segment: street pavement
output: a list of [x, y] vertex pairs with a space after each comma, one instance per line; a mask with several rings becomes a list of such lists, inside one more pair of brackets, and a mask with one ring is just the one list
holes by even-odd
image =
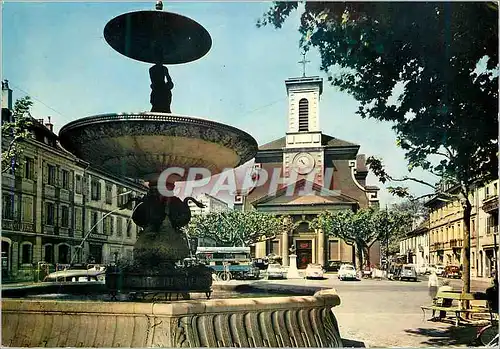
[[[341, 304], [333, 310], [339, 324], [341, 334], [346, 346], [367, 347], [418, 347], [441, 346], [468, 346], [475, 337], [477, 328], [470, 326], [454, 327], [452, 323], [431, 322], [426, 320], [430, 315], [427, 311], [425, 320], [420, 305], [429, 305], [431, 301], [428, 294], [427, 277], [420, 277], [417, 282], [364, 279], [360, 281], [340, 281], [335, 274], [326, 274], [327, 278], [322, 280], [306, 280], [302, 279], [245, 281], [244, 283], [252, 283], [264, 289], [266, 284], [274, 288], [279, 286], [302, 289], [306, 288], [325, 287], [336, 289], [341, 299]], [[483, 291], [489, 286], [489, 282], [480, 282], [474, 281], [472, 285], [472, 291]], [[461, 280], [451, 280], [451, 286], [456, 289], [461, 289]], [[243, 283], [236, 281], [231, 281], [228, 283]]]

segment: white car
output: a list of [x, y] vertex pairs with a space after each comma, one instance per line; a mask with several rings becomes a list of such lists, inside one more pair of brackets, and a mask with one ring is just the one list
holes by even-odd
[[320, 264], [308, 264], [306, 269], [305, 272], [305, 277], [306, 279], [313, 278], [324, 278], [324, 272], [325, 272], [323, 268]]
[[343, 264], [340, 268], [338, 273], [338, 277], [341, 281], [349, 279], [352, 280], [357, 280], [357, 275], [356, 270], [354, 266], [349, 264]]
[[436, 265], [435, 270], [436, 274], [439, 276], [443, 274], [445, 267], [444, 265]]
[[277, 263], [273, 263], [275, 264], [269, 264], [267, 270], [267, 277], [268, 279], [275, 278], [285, 278], [285, 271], [281, 265]]

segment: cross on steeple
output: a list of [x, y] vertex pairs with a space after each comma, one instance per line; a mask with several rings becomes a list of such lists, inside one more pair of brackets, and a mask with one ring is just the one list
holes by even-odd
[[310, 61], [308, 60], [306, 60], [306, 56], [307, 52], [305, 50], [303, 53], [303, 58], [302, 60], [297, 63], [299, 63], [303, 65], [303, 77], [305, 77], [306, 76], [305, 71], [306, 63], [310, 63]]

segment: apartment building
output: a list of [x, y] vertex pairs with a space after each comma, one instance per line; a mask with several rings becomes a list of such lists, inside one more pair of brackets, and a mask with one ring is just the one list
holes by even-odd
[[[1, 242], [2, 280], [20, 280], [32, 278], [34, 270], [39, 262], [58, 264], [85, 262], [107, 263], [117, 258], [132, 258], [132, 252], [138, 229], [131, 219], [132, 209], [118, 209], [128, 197], [120, 193], [144, 193], [146, 189], [141, 183], [113, 176], [93, 168], [87, 163], [76, 157], [62, 148], [50, 122], [33, 119], [33, 125], [30, 129], [31, 138], [23, 142], [24, 148], [20, 161], [21, 165], [14, 171], [10, 169], [2, 169], [2, 205]], [[12, 113], [12, 91], [5, 80], [2, 84], [3, 107], [2, 112], [2, 123], [10, 121]], [[2, 137], [2, 149], [8, 146], [9, 141], [8, 137]]]
[[400, 254], [406, 256], [406, 262], [410, 264], [416, 264], [419, 268], [428, 266], [430, 263], [429, 229], [429, 220], [425, 220], [415, 229], [409, 232], [405, 238], [400, 241]]
[[[471, 245], [471, 275], [477, 277], [489, 277], [493, 271], [498, 252], [498, 179], [482, 187], [475, 188], [469, 197], [472, 207], [470, 226]], [[458, 199], [453, 201], [444, 201], [434, 197], [425, 204], [430, 210], [429, 232], [430, 264], [461, 265], [463, 260], [462, 252], [464, 227], [463, 222], [463, 208]], [[454, 188], [449, 188], [452, 193]]]
[[[196, 197], [197, 200], [202, 203], [206, 207], [202, 208], [197, 207], [194, 203], [190, 201], [189, 205], [192, 215], [200, 215], [209, 213], [214, 212], [220, 212], [230, 210], [229, 206], [226, 202], [221, 200], [206, 193], [204, 193]], [[199, 238], [192, 240], [192, 244], [201, 247], [212, 247], [216, 246], [216, 240], [209, 238]]]
[[197, 206], [192, 202], [190, 200], [189, 205], [192, 215], [206, 214], [212, 212], [219, 212], [229, 210], [228, 203], [206, 193], [196, 196], [196, 200], [202, 203], [206, 207], [202, 208]]

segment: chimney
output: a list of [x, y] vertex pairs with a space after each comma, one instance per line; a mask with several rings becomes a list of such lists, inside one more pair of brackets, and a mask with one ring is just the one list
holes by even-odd
[[12, 110], [13, 106], [12, 105], [12, 91], [9, 87], [8, 82], [8, 80], [3, 80], [2, 83], [2, 96], [1, 103], [2, 109], [5, 109]]
[[48, 121], [49, 122], [45, 123], [45, 125], [51, 132], [53, 132], [53, 124], [51, 122], [51, 116], [48, 116]]

